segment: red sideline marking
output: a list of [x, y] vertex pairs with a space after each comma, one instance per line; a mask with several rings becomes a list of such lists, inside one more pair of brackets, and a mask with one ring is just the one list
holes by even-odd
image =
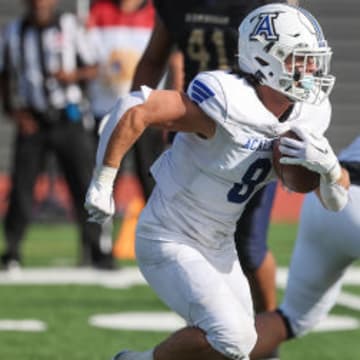
[[[51, 186], [48, 175], [41, 175], [37, 181], [34, 191], [34, 198], [36, 203], [40, 203], [50, 196], [61, 206], [65, 208], [71, 214], [72, 200], [65, 181], [63, 177], [59, 176]], [[294, 193], [288, 193], [280, 186], [278, 186], [271, 218], [275, 222], [295, 222], [298, 220], [300, 209], [303, 199], [303, 195]], [[141, 187], [136, 177], [130, 173], [125, 173], [118, 178], [115, 187], [115, 200], [118, 213], [123, 212], [131, 200], [142, 195]], [[8, 202], [8, 195], [10, 188], [10, 181], [8, 175], [0, 174], [0, 216], [3, 216], [7, 208]]]

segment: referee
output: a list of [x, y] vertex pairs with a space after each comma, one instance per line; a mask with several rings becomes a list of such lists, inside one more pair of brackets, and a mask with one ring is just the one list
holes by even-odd
[[83, 85], [98, 74], [95, 56], [88, 47], [84, 31], [73, 14], [57, 13], [57, 0], [25, 0], [25, 15], [13, 21], [6, 27], [3, 35], [0, 65], [4, 109], [16, 124], [16, 133], [10, 201], [4, 224], [6, 247], [1, 259], [4, 269], [21, 263], [20, 244], [31, 217], [33, 188], [43, 162], [44, 155], [50, 152], [55, 155], [67, 181], [72, 195], [77, 217], [81, 230], [81, 251], [79, 263], [105, 269], [112, 269], [114, 265], [110, 247], [100, 247], [101, 229], [99, 225], [86, 222], [87, 215], [83, 207], [86, 190], [91, 177], [96, 148], [95, 140], [89, 127], [91, 120], [83, 90]]

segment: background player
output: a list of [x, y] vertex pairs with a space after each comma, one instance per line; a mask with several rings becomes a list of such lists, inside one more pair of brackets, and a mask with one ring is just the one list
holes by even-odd
[[355, 261], [360, 258], [360, 244], [359, 240], [360, 226], [360, 215], [358, 206], [360, 199], [360, 136], [355, 141], [340, 153], [339, 158], [342, 166], [347, 170], [350, 177], [351, 185], [349, 189], [349, 202], [341, 212], [335, 213], [325, 210], [313, 193], [306, 195], [303, 203], [296, 242], [291, 262], [285, 296], [278, 312], [257, 315], [257, 325], [259, 333], [259, 342], [253, 354], [255, 359], [267, 350], [263, 346], [270, 348], [289, 338], [301, 336], [307, 333], [324, 318], [335, 304], [343, 282], [343, 276], [347, 268]]
[[[190, 84], [187, 95], [174, 91], [156, 91], [143, 87], [141, 92], [134, 93], [116, 106], [101, 136], [98, 159], [103, 159], [96, 171], [88, 192], [86, 204], [92, 221], [105, 222], [113, 213], [112, 185], [118, 168], [124, 155], [148, 126], [156, 126], [180, 132], [176, 137], [173, 146], [162, 155], [152, 167], [152, 174], [158, 183], [140, 218], [137, 231], [136, 247], [139, 266], [148, 282], [168, 306], [186, 319], [188, 326], [175, 333], [154, 349], [146, 352], [123, 352], [114, 357], [118, 360], [143, 359], [197, 359], [245, 359], [254, 345], [256, 338], [249, 287], [236, 258], [233, 235], [236, 223], [247, 202], [255, 191], [273, 179], [271, 145], [274, 138], [290, 127], [298, 133], [300, 140], [281, 138], [282, 163], [298, 163], [320, 174], [321, 178], [318, 195], [325, 206], [333, 210], [340, 210], [347, 202], [347, 180], [328, 142], [322, 135], [330, 121], [330, 106], [327, 98], [335, 79], [328, 73], [331, 51], [324, 38], [320, 26], [312, 16], [303, 10], [280, 4], [272, 4], [257, 9], [246, 17], [239, 28], [239, 63], [241, 71], [238, 75], [220, 71], [199, 74]], [[255, 149], [247, 146], [251, 138], [259, 139], [262, 145]], [[293, 105], [294, 109], [284, 124], [278, 120]]]

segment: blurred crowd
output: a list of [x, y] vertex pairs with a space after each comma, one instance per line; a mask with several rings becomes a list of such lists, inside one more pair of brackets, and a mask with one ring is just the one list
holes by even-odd
[[[83, 206], [85, 193], [91, 177], [95, 160], [99, 129], [102, 119], [111, 109], [117, 99], [130, 91], [133, 77], [137, 64], [149, 40], [155, 21], [155, 11], [151, 0], [132, 0], [79, 2], [81, 15], [62, 10], [64, 2], [55, 0], [24, 0], [18, 16], [5, 24], [2, 32], [0, 53], [1, 95], [4, 112], [15, 127], [11, 164], [11, 185], [3, 226], [5, 249], [1, 256], [1, 265], [6, 268], [17, 267], [22, 263], [21, 244], [28, 226], [34, 217], [34, 189], [41, 174], [50, 173], [50, 181], [54, 182], [59, 173], [64, 177], [71, 196], [75, 218], [79, 225], [80, 233], [78, 264], [82, 266], [92, 266], [102, 269], [116, 268], [112, 253], [112, 227], [89, 223]], [[147, 196], [153, 185], [142, 165], [136, 165], [134, 154], [129, 154], [125, 167], [140, 170]], [[151, 162], [163, 149], [162, 134], [156, 134], [143, 156], [150, 157]], [[58, 204], [54, 203], [47, 210], [53, 212]]]

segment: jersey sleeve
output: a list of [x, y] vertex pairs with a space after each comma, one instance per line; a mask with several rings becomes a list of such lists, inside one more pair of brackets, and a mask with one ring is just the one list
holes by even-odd
[[187, 90], [187, 94], [191, 100], [195, 103], [211, 118], [219, 124], [226, 128], [227, 110], [227, 102], [223, 87], [220, 81], [213, 75], [209, 72], [204, 72], [196, 76], [191, 82]]

